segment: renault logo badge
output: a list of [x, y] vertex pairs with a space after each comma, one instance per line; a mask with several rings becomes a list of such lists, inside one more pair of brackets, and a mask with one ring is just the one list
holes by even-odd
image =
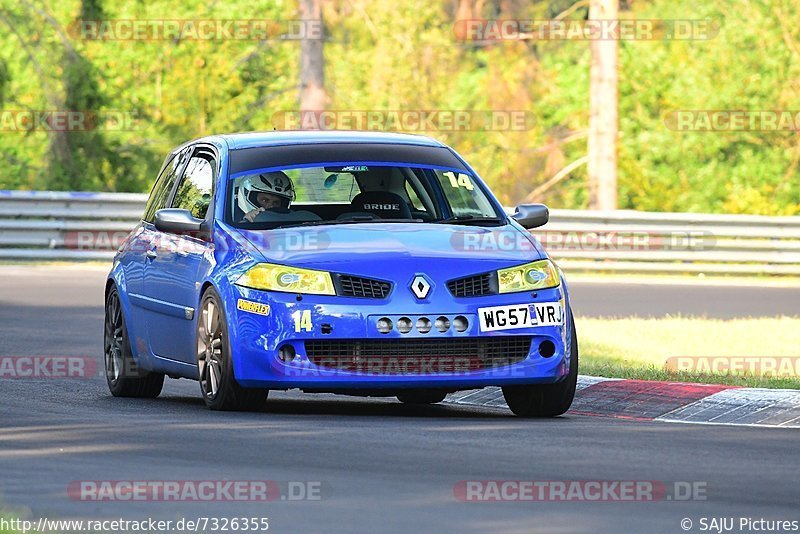
[[426, 298], [430, 291], [431, 287], [430, 283], [427, 281], [425, 277], [421, 275], [416, 275], [411, 283], [410, 288], [411, 292], [414, 294], [416, 298], [421, 300]]

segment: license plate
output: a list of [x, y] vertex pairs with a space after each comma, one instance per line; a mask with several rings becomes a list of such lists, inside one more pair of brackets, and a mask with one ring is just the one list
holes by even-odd
[[559, 325], [563, 325], [563, 311], [560, 302], [545, 302], [541, 303], [535, 303], [479, 308], [478, 312], [481, 332]]

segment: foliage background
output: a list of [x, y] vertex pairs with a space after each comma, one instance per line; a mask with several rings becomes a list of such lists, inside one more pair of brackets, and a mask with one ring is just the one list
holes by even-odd
[[[299, 41], [92, 41], [75, 39], [67, 29], [79, 19], [198, 19], [297, 19], [296, 1], [268, 0], [0, 0], [0, 111], [66, 109], [125, 112], [137, 117], [131, 131], [98, 130], [66, 133], [0, 131], [0, 189], [147, 191], [167, 150], [187, 140], [212, 133], [273, 129], [273, 113], [298, 109]], [[526, 110], [536, 117], [530, 131], [430, 132], [463, 153], [506, 204], [517, 202], [568, 164], [585, 155], [588, 118], [589, 45], [587, 41], [557, 42], [510, 41], [485, 44], [457, 40], [453, 22], [466, 18], [552, 18], [568, 10], [570, 19], [586, 17], [586, 1], [462, 0], [323, 0], [326, 30], [325, 71], [330, 110]], [[800, 137], [797, 132], [686, 133], [667, 129], [663, 119], [670, 111], [692, 109], [800, 110], [800, 2], [796, 0], [708, 0], [623, 0], [621, 17], [653, 19], [711, 19], [720, 25], [719, 35], [709, 40], [620, 42], [619, 205], [624, 209], [800, 215]], [[587, 204], [585, 167], [579, 167], [539, 199], [555, 207], [582, 208]]]

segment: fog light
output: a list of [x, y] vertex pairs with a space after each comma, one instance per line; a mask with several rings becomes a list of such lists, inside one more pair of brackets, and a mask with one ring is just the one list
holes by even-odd
[[377, 321], [377, 329], [381, 334], [385, 334], [389, 333], [392, 329], [392, 322], [388, 317], [383, 317]]
[[397, 330], [403, 334], [410, 332], [412, 328], [412, 320], [407, 317], [403, 317], [397, 320]]
[[279, 352], [279, 356], [281, 360], [285, 362], [289, 362], [294, 359], [296, 354], [293, 345], [287, 344], [280, 347]]
[[539, 345], [539, 354], [545, 358], [549, 358], [553, 356], [556, 352], [556, 348], [553, 342], [548, 340], [544, 340]]
[[439, 316], [435, 322], [435, 326], [438, 331], [443, 333], [447, 331], [450, 327], [450, 322], [448, 318], [443, 316]]
[[428, 333], [431, 329], [432, 325], [430, 320], [426, 317], [420, 317], [416, 323], [416, 327], [419, 332], [423, 334]]
[[463, 316], [459, 315], [453, 319], [453, 326], [457, 332], [463, 332], [467, 330], [469, 325], [467, 318]]

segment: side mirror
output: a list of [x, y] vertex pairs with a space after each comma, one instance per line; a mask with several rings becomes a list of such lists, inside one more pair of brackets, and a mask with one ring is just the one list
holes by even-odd
[[159, 209], [155, 215], [154, 224], [157, 230], [164, 232], [178, 234], [195, 233], [199, 233], [203, 220], [195, 218], [188, 210], [175, 208]]
[[516, 211], [512, 216], [520, 225], [527, 229], [531, 229], [545, 225], [549, 220], [549, 211], [546, 205], [542, 204], [524, 204], [516, 206]]

